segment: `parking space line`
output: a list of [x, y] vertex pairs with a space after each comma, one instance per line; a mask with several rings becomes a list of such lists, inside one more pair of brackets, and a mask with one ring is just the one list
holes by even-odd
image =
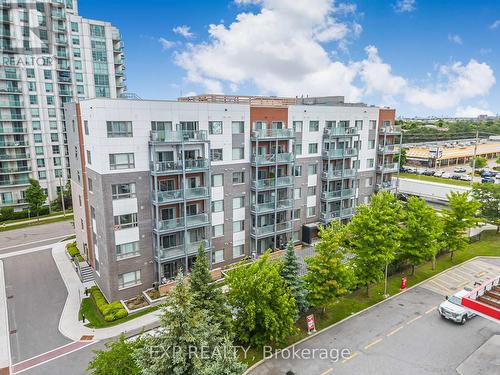
[[467, 279], [462, 276], [457, 275], [455, 274], [452, 276], [451, 272], [449, 272], [443, 275], [445, 277], [449, 277], [451, 279], [461, 283], [469, 279]]
[[330, 368], [320, 374], [321, 375], [325, 375], [330, 374], [333, 370], [333, 368]]
[[451, 294], [451, 290], [447, 287], [438, 283], [438, 282], [435, 281], [437, 280], [432, 280], [429, 282], [433, 283], [442, 291], [444, 290], [447, 294]]
[[380, 338], [372, 342], [364, 347], [364, 350], [366, 350], [375, 345], [379, 343], [384, 339]]
[[458, 268], [453, 271], [456, 273], [458, 273], [456, 272], [466, 275], [466, 277], [464, 276], [460, 276], [463, 277], [465, 279], [471, 280], [471, 279], [473, 275], [471, 275], [471, 274], [461, 270], [461, 269]]
[[417, 316], [406, 323], [408, 325], [412, 323], [421, 318], [422, 318], [422, 315], [419, 315]]
[[355, 352], [351, 354], [351, 356], [343, 360], [342, 363], [345, 363], [349, 361], [359, 355], [359, 353], [357, 352]]
[[389, 337], [393, 335], [405, 327], [403, 326], [401, 326], [397, 328], [392, 331], [385, 336]]
[[437, 307], [435, 306], [431, 308], [424, 313], [427, 314], [428, 314], [435, 310]]

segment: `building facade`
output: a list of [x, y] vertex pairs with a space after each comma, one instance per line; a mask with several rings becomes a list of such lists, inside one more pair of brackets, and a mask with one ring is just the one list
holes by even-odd
[[124, 80], [123, 47], [119, 31], [108, 22], [86, 19], [78, 15], [76, 0], [29, 1], [3, 0], [0, 4], [0, 52], [1, 56], [0, 77], [0, 207], [12, 206], [18, 211], [25, 206], [24, 193], [31, 177], [38, 180], [47, 193], [49, 201], [55, 199], [60, 188], [66, 184], [70, 174], [66, 133], [66, 123], [63, 109], [65, 103], [95, 97], [118, 98], [125, 90]]
[[396, 189], [394, 174], [399, 170], [394, 155], [398, 153], [400, 129], [394, 126], [395, 110], [344, 102], [342, 97], [309, 98], [305, 99], [228, 96], [199, 96], [170, 101], [152, 101], [113, 99], [92, 99], [66, 105], [75, 227], [78, 245], [94, 269], [97, 282], [108, 300], [132, 297], [156, 283], [163, 283], [174, 277], [180, 269], [190, 270], [200, 245], [204, 246], [214, 268], [237, 262], [246, 256], [257, 257], [269, 248], [281, 248], [288, 240], [310, 242], [318, 225], [335, 220], [349, 221], [359, 203], [367, 203], [375, 191]]

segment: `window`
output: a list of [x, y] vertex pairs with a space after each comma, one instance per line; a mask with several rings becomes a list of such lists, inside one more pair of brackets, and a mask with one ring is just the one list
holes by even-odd
[[46, 178], [46, 171], [38, 171], [38, 176], [39, 180], [45, 180]]
[[85, 135], [89, 135], [89, 131], [88, 122], [87, 120], [84, 120], [84, 129]]
[[56, 117], [56, 112], [55, 108], [48, 108], [48, 113], [49, 117], [54, 118]]
[[55, 169], [54, 171], [54, 175], [56, 178], [63, 177], [62, 170], [60, 169]]
[[86, 150], [87, 162], [88, 164], [92, 164], [91, 157], [91, 152], [88, 150]]
[[296, 144], [295, 147], [295, 154], [297, 155], [301, 155], [302, 153], [302, 144]]
[[232, 148], [232, 160], [242, 160], [244, 157], [244, 148], [242, 147], [238, 147], [236, 148]]
[[60, 154], [60, 149], [59, 145], [53, 145], [52, 148], [52, 154]]
[[133, 137], [132, 122], [128, 121], [127, 121], [107, 121], [107, 134], [108, 138], [117, 137]]
[[49, 121], [49, 126], [51, 130], [57, 130], [57, 121]]
[[212, 237], [222, 237], [224, 234], [224, 225], [222, 224], [218, 225], [216, 225], [212, 226]]
[[374, 164], [374, 159], [372, 158], [370, 158], [366, 160], [366, 167], [369, 168], [373, 168]]
[[318, 174], [317, 173], [317, 164], [312, 164], [308, 165], [308, 174], [309, 176], [314, 175]]
[[44, 154], [44, 150], [43, 146], [35, 146], [35, 151], [36, 155], [42, 155]]
[[368, 143], [368, 149], [374, 149], [375, 147], [375, 140], [369, 140]]
[[371, 130], [375, 130], [377, 125], [377, 121], [375, 120], [369, 120], [369, 129]]
[[30, 82], [32, 81], [28, 82], [28, 89], [31, 93], [32, 90], [32, 92], [36, 91], [36, 83], [34, 82]]
[[110, 169], [113, 170], [126, 169], [130, 169], [135, 167], [134, 157], [134, 153], [121, 153], [119, 154], [109, 154]]
[[141, 284], [141, 272], [142, 271], [138, 270], [137, 271], [127, 272], [129, 273], [120, 274], [118, 277], [118, 287], [119, 289], [123, 289], [135, 286]]
[[136, 187], [135, 183], [126, 183], [122, 184], [116, 184], [112, 185], [112, 199], [115, 200], [120, 199], [135, 198], [136, 196]]
[[74, 69], [77, 70], [82, 70], [82, 62], [77, 60], [75, 60], [74, 63]]
[[293, 128], [295, 132], [302, 132], [303, 122], [301, 121], [293, 121]]
[[222, 212], [224, 209], [224, 202], [223, 200], [219, 200], [217, 201], [212, 201], [212, 212]]
[[63, 165], [61, 163], [61, 158], [59, 157], [55, 157], [54, 156], [53, 161], [54, 166], [59, 166]]
[[52, 71], [50, 70], [44, 70], [44, 79], [47, 80], [52, 80]]
[[319, 131], [319, 121], [310, 121], [309, 124], [309, 131], [311, 132], [315, 132]]
[[223, 174], [219, 174], [215, 175], [212, 175], [212, 187], [216, 187], [223, 186]]
[[40, 121], [32, 121], [32, 126], [33, 130], [41, 130], [41, 125]]
[[233, 209], [238, 209], [243, 207], [244, 205], [244, 197], [235, 197], [237, 198], [233, 198]]
[[93, 192], [93, 181], [89, 176], [87, 179], [87, 183], [89, 192]]
[[365, 187], [371, 187], [373, 184], [373, 177], [368, 177], [367, 179], [366, 177], [365, 183]]
[[211, 149], [210, 152], [211, 161], [222, 161], [223, 159], [223, 150], [221, 149]]
[[215, 135], [219, 134], [223, 134], [223, 126], [222, 121], [209, 121], [209, 134]]
[[52, 93], [54, 91], [53, 88], [53, 84], [51, 83], [45, 83], [45, 92], [48, 93]]
[[301, 197], [301, 188], [295, 188], [294, 191], [294, 199], [300, 199]]
[[38, 104], [38, 100], [36, 95], [29, 95], [30, 106], [31, 105], [36, 105]]
[[232, 134], [240, 134], [244, 133], [244, 122], [242, 121], [233, 121], [232, 124]]
[[301, 217], [301, 210], [300, 208], [298, 209], [294, 209], [293, 212], [293, 219], [295, 220], [299, 220]]
[[79, 24], [75, 22], [71, 22], [71, 31], [74, 32], [78, 32], [79, 30], [78, 25]]
[[233, 246], [233, 258], [237, 258], [243, 256], [244, 254], [244, 245], [235, 245], [237, 246]]
[[233, 184], [241, 184], [245, 182], [244, 179], [244, 172], [233, 172]]
[[54, 105], [55, 103], [54, 96], [48, 96], [46, 97], [47, 103], [47, 105]]
[[34, 133], [36, 134], [33, 134], [34, 142], [37, 143], [42, 143], [42, 135], [38, 133]]
[[45, 160], [43, 159], [37, 159], [37, 167], [40, 168], [45, 168]]
[[233, 233], [244, 231], [244, 220], [239, 220], [241, 221], [234, 221], [233, 224]]
[[358, 129], [362, 130], [363, 128], [363, 120], [355, 120], [355, 127]]
[[315, 206], [313, 207], [308, 207], [307, 210], [307, 217], [312, 217], [316, 215], [316, 208]]
[[309, 146], [309, 154], [316, 154], [318, 151], [318, 144], [316, 143], [310, 143]]
[[357, 160], [353, 161], [353, 169], [359, 169], [360, 167], [360, 160]]
[[130, 214], [126, 214], [122, 215], [114, 216], [114, 220], [115, 230], [119, 230], [128, 228], [137, 227], [138, 223], [137, 222], [137, 213], [134, 213]]
[[300, 166], [294, 166], [294, 175], [295, 177], [299, 177], [302, 176], [302, 166], [298, 165]]
[[387, 120], [384, 120], [383, 122], [383, 126], [386, 127], [387, 127], [391, 125], [391, 121]]
[[127, 243], [119, 245], [116, 245], [116, 254], [117, 260], [128, 258], [136, 256], [140, 254], [139, 246], [139, 242], [137, 241], [135, 242]]
[[27, 68], [26, 70], [27, 78], [35, 78], [35, 70], [32, 68]]
[[218, 250], [215, 250], [213, 253], [213, 260], [212, 258], [213, 263], [219, 263], [224, 261], [224, 250], [222, 249]]
[[315, 196], [316, 194], [316, 186], [309, 186], [307, 192], [308, 196]]

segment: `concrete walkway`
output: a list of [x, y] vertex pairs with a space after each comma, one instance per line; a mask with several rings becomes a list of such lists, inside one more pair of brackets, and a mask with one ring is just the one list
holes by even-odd
[[115, 326], [106, 328], [94, 329], [86, 327], [78, 318], [81, 300], [85, 290], [85, 286], [80, 280], [73, 268], [65, 253], [65, 246], [69, 241], [58, 243], [53, 245], [52, 250], [52, 255], [68, 291], [68, 296], [59, 323], [59, 329], [62, 334], [72, 340], [76, 341], [80, 340], [83, 336], [93, 336], [93, 340], [101, 340], [117, 336], [123, 333], [134, 331], [159, 322], [159, 317], [160, 311], [149, 313]]
[[[0, 226], [5, 227], [13, 226], [31, 223], [39, 221], [49, 220], [52, 219], [64, 217], [64, 214], [60, 214], [58, 215], [51, 216], [45, 217], [41, 217], [38, 219], [31, 219], [20, 221], [16, 221], [14, 222], [1, 224]], [[68, 220], [73, 218], [73, 214], [71, 211], [70, 213], [66, 213], [66, 218], [67, 216]]]

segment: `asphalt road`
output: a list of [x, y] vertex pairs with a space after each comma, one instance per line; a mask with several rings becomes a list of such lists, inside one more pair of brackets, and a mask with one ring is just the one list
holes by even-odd
[[9, 331], [17, 330], [10, 335], [12, 363], [16, 363], [68, 343], [71, 342], [58, 331], [59, 320], [67, 295], [67, 291], [65, 286], [53, 259], [50, 250], [45, 250], [22, 255], [10, 257], [3, 259], [4, 265], [9, 323]]
[[74, 228], [72, 220], [46, 224], [8, 231], [0, 232], [0, 254], [32, 248], [51, 244], [59, 241], [66, 237], [74, 234]]
[[422, 287], [417, 287], [339, 324], [296, 346], [296, 349], [349, 349], [349, 354], [337, 361], [330, 359], [293, 359], [275, 358], [264, 363], [251, 372], [252, 375], [282, 375], [291, 369], [296, 375], [359, 374], [389, 375], [396, 374], [422, 375], [439, 374], [456, 374], [455, 369], [472, 353], [494, 334], [500, 334], [499, 325], [480, 317], [476, 317], [462, 326], [443, 319], [439, 316], [435, 308], [443, 301], [443, 295]]

